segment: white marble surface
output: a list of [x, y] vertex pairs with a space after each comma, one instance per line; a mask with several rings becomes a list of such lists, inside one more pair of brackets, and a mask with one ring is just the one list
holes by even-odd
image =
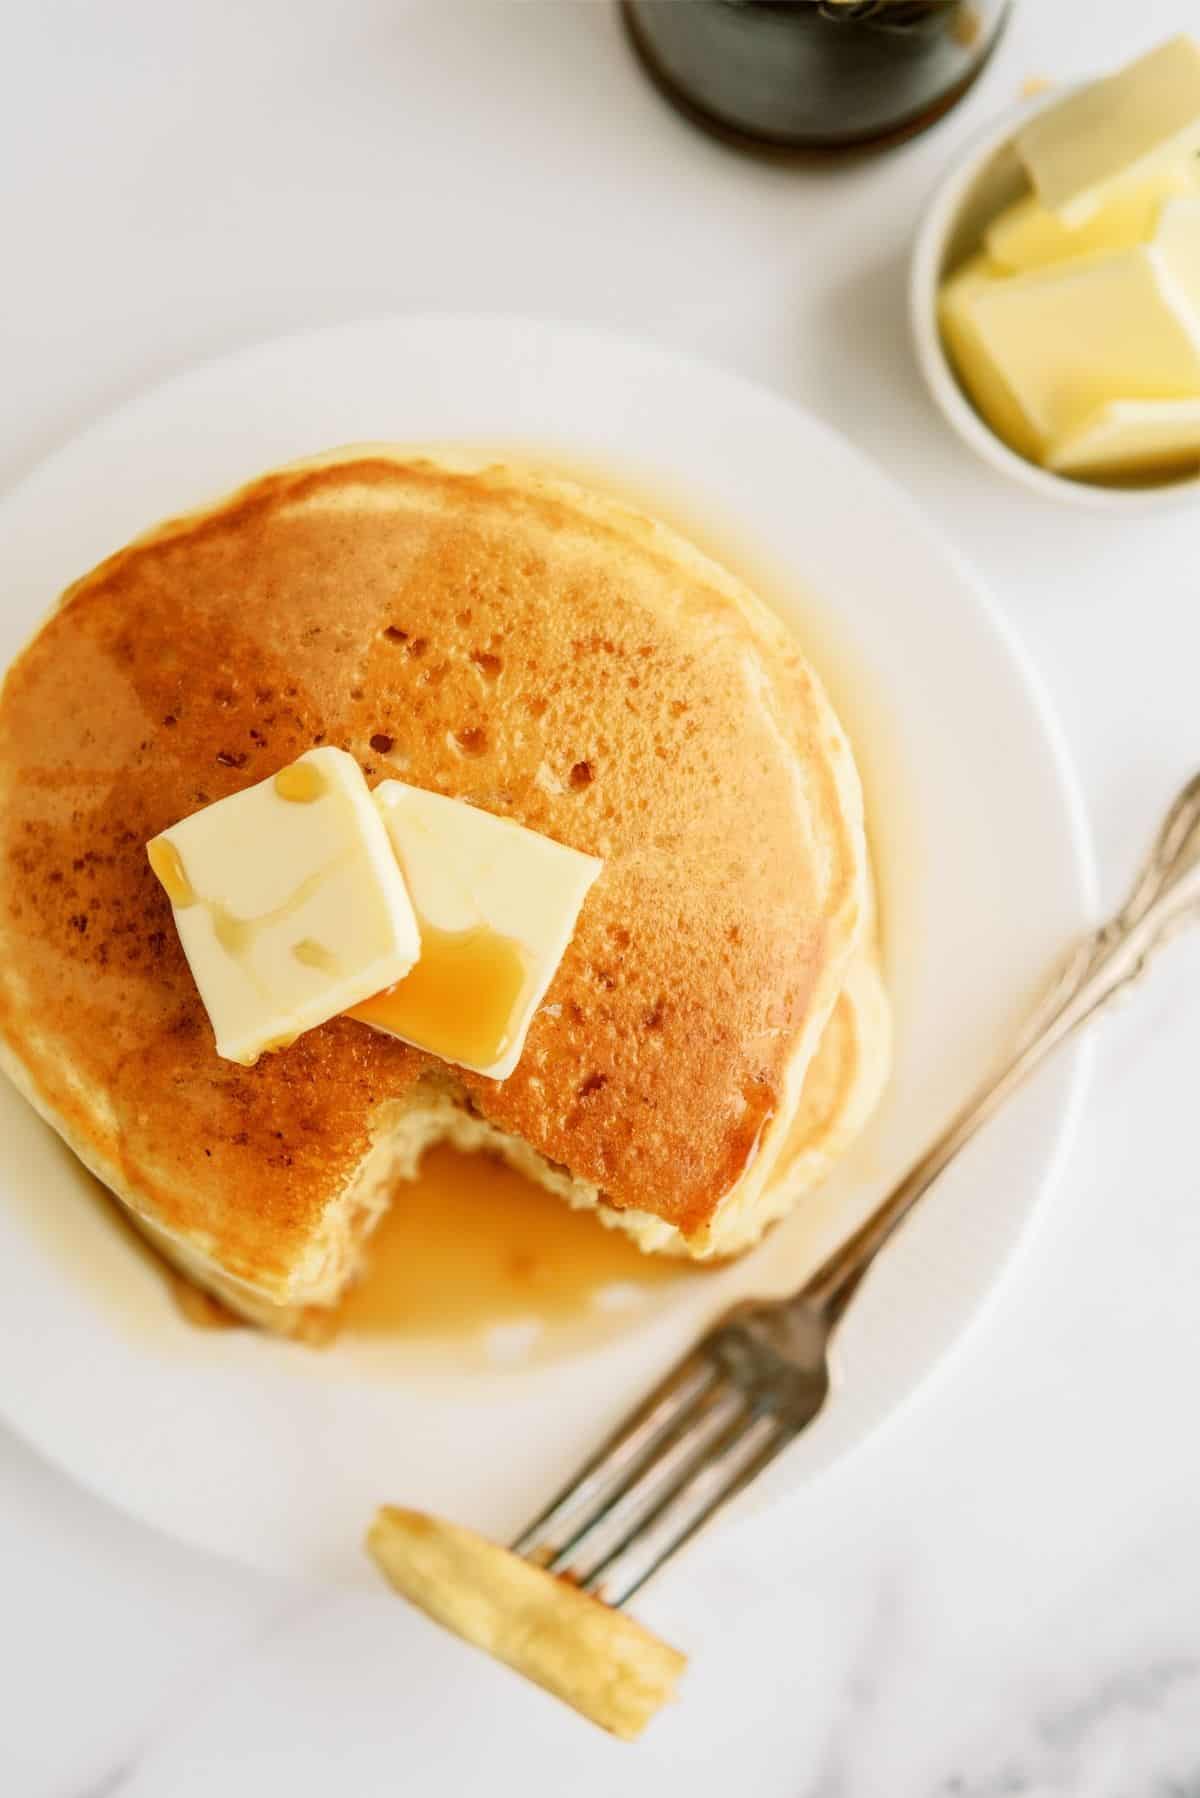
[[[1037, 1248], [986, 1323], [910, 1411], [849, 1462], [749, 1530], [713, 1536], [645, 1598], [642, 1613], [694, 1655], [684, 1701], [633, 1751], [612, 1744], [386, 1601], [274, 1584], [177, 1548], [107, 1511], [0, 1432], [0, 1790], [6, 1798], [230, 1798], [462, 1794], [484, 1788], [545, 1795], [744, 1791], [760, 1798], [990, 1798], [1011, 1793], [1170, 1798], [1200, 1793], [1200, 1431], [1196, 1430], [1200, 1182], [1194, 1150], [1200, 1029], [1200, 943], [1190, 942], [1101, 1034], [1085, 1125]], [[1079, 75], [1190, 22], [1191, 0], [1019, 2], [1003, 51], [964, 106], [930, 135], [885, 157], [808, 170], [727, 151], [680, 123], [642, 81], [602, 1], [250, 0], [236, 8], [189, 0], [42, 0], [6, 11], [0, 113], [0, 480], [10, 480], [107, 405], [191, 359], [299, 325], [406, 308], [509, 309], [600, 321], [706, 352], [813, 406], [895, 470], [981, 566], [1048, 677], [1083, 776], [1108, 894], [1116, 890], [1169, 788], [1200, 759], [1194, 691], [1200, 646], [1200, 513], [1120, 524], [1049, 509], [964, 458], [921, 393], [904, 334], [903, 262], [921, 197], [963, 139], [1034, 75]]]

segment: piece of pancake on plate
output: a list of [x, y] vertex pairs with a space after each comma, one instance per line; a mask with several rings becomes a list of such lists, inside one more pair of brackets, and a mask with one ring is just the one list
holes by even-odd
[[[289, 467], [134, 542], [73, 586], [9, 672], [0, 701], [0, 1058], [22, 1091], [177, 1265], [254, 1321], [288, 1330], [301, 1306], [333, 1304], [352, 1276], [398, 1176], [411, 1176], [432, 1141], [496, 1150], [567, 1200], [630, 1232], [644, 1249], [702, 1257], [740, 1252], [827, 1170], [869, 1113], [889, 1067], [888, 1010], [878, 975], [861, 791], [849, 744], [818, 681], [781, 621], [744, 586], [664, 526], [601, 494], [519, 466], [411, 456], [371, 446]], [[390, 776], [473, 803], [604, 860], [515, 1071], [502, 1083], [459, 1071], [347, 1018], [331, 1021], [249, 1068], [220, 1060], [145, 842], [200, 807], [259, 781], [319, 743], [347, 749], [373, 786]]]

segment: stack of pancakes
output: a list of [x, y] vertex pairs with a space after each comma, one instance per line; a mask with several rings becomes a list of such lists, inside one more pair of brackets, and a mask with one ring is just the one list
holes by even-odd
[[[73, 586], [9, 673], [0, 698], [0, 1059], [22, 1091], [177, 1265], [250, 1318], [286, 1331], [302, 1306], [331, 1304], [359, 1268], [372, 1225], [433, 1140], [496, 1150], [566, 1199], [629, 1231], [644, 1249], [702, 1257], [740, 1252], [827, 1172], [869, 1114], [889, 1066], [888, 1010], [876, 969], [872, 897], [859, 783], [849, 745], [818, 681], [782, 624], [750, 591], [665, 527], [599, 494], [524, 469], [355, 449], [268, 475], [225, 501], [140, 538]], [[516, 1071], [502, 1084], [462, 1072], [352, 1021], [338, 1018], [248, 1069], [221, 1061], [144, 844], [179, 819], [274, 772], [317, 743], [349, 750], [373, 785], [390, 776], [456, 796], [604, 860]]]

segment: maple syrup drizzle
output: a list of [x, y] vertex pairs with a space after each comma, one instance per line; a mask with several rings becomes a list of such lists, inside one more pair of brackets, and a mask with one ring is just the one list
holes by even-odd
[[450, 1062], [485, 1067], [498, 1061], [511, 1043], [514, 1022], [529, 972], [529, 956], [521, 944], [481, 923], [461, 931], [445, 931], [420, 919], [421, 955], [406, 978], [351, 1009], [347, 1015], [417, 1043]]
[[292, 803], [307, 804], [316, 801], [328, 791], [328, 781], [322, 769], [310, 762], [299, 761], [279, 771], [274, 778], [274, 790], [279, 797]]
[[[247, 918], [238, 917], [220, 902], [198, 894], [191, 883], [176, 845], [160, 837], [152, 840], [147, 847], [148, 858], [173, 907], [179, 911], [199, 904], [209, 913], [217, 942], [233, 959], [243, 957], [264, 930], [284, 921], [312, 898], [329, 876], [330, 866], [319, 869], [302, 882], [280, 905], [264, 913]], [[336, 959], [328, 949], [310, 939], [304, 939], [292, 948], [297, 960], [326, 972], [336, 972]]]
[[175, 845], [163, 837], [158, 837], [151, 840], [147, 846], [147, 855], [152, 870], [163, 887], [172, 906], [177, 909], [184, 909], [195, 903], [197, 897], [185, 870], [181, 856]]

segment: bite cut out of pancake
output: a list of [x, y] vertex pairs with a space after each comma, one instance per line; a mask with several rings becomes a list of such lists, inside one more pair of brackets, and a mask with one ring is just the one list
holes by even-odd
[[[0, 701], [0, 1045], [4, 1065], [34, 1104], [185, 1270], [265, 1322], [337, 1298], [398, 1176], [412, 1173], [431, 1140], [497, 1149], [565, 1197], [632, 1231], [646, 1249], [705, 1256], [743, 1249], [825, 1169], [872, 1101], [887, 1067], [886, 1005], [870, 958], [871, 894], [859, 782], [847, 741], [816, 677], [781, 622], [743, 586], [665, 527], [593, 491], [516, 466], [424, 459], [370, 447], [281, 470], [128, 546], [74, 585], [8, 674]], [[454, 1071], [351, 1020], [335, 1020], [246, 1070], [221, 1061], [144, 849], [146, 840], [196, 808], [261, 779], [320, 742], [349, 750], [374, 784], [391, 775], [481, 805], [605, 861], [513, 1076], [501, 1083]], [[823, 1034], [825, 1085], [801, 1093]]]

